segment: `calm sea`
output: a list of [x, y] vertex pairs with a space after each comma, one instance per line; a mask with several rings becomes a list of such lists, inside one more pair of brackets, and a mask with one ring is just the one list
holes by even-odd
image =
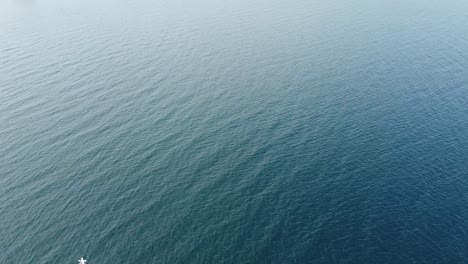
[[198, 0], [2, 0], [0, 4], [0, 263], [15, 264], [51, 263], [58, 264], [75, 263], [83, 255], [89, 264], [227, 263], [278, 264], [301, 263], [436, 263], [468, 263], [468, 2], [459, 0]]

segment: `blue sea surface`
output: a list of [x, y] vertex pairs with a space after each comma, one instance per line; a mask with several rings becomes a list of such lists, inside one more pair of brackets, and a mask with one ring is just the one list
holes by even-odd
[[262, 263], [267, 264], [326, 263], [468, 263], [468, 1], [455, 0], [224, 0], [4, 0], [0, 2], [0, 263], [25, 264], [47, 263], [56, 264], [75, 263], [83, 255], [89, 264], [145, 263]]

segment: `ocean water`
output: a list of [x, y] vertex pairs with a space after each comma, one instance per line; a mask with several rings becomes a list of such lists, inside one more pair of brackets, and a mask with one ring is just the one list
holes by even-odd
[[199, 1], [177, 0], [4, 0], [0, 2], [0, 262], [16, 264], [43, 263], [75, 263], [83, 255], [90, 264], [139, 263], [468, 263], [468, 2], [456, 0], [294, 0], [203, 0]]

